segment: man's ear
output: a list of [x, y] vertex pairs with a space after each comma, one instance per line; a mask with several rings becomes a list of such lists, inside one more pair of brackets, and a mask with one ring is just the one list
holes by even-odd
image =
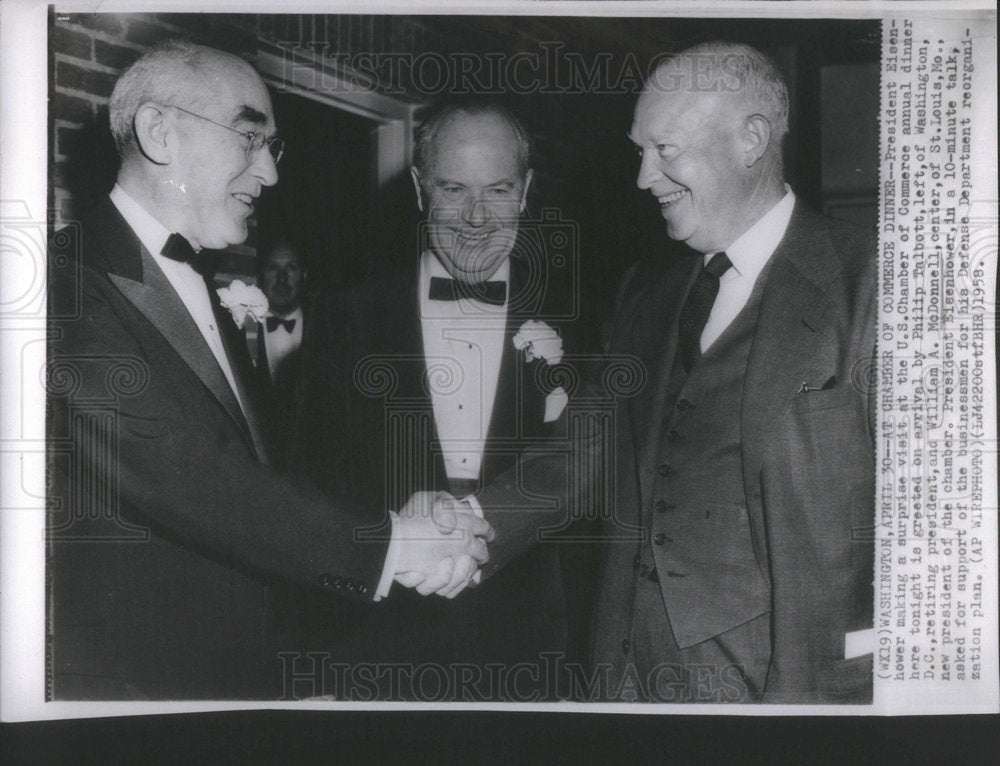
[[770, 142], [771, 128], [767, 118], [759, 114], [755, 114], [746, 118], [744, 125], [743, 136], [744, 165], [751, 168], [766, 152]]
[[424, 212], [423, 196], [423, 192], [421, 184], [421, 178], [419, 170], [415, 166], [411, 166], [410, 170], [416, 196], [417, 205], [420, 212]]
[[150, 102], [141, 105], [137, 110], [133, 119], [133, 127], [138, 147], [142, 154], [155, 164], [164, 165], [169, 164], [172, 152], [171, 147], [174, 134], [172, 126], [168, 124], [165, 113], [161, 105]]
[[519, 212], [523, 213], [525, 211], [526, 207], [527, 196], [530, 188], [533, 177], [533, 169], [528, 169], [525, 175], [525, 180], [520, 202]]

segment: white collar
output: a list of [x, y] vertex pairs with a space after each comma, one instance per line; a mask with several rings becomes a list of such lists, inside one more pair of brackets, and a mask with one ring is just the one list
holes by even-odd
[[145, 248], [154, 256], [159, 256], [171, 232], [165, 227], [118, 184], [116, 183], [109, 196], [111, 200], [128, 224], [133, 230]]
[[[426, 250], [422, 255], [420, 261], [421, 276], [428, 280], [432, 277], [439, 277], [449, 279], [453, 278], [432, 251]], [[493, 276], [489, 277], [489, 281], [508, 281], [510, 272], [510, 259], [508, 255]]]
[[272, 311], [268, 312], [270, 316], [274, 316], [286, 320], [292, 319], [295, 320], [302, 320], [303, 316], [303, 310], [300, 304], [298, 307], [287, 314], [283, 315], [278, 314]]
[[[785, 184], [786, 195], [753, 225], [725, 249], [734, 269], [740, 276], [754, 280], [773, 254], [784, 235], [789, 223], [795, 203], [795, 195], [789, 186]], [[705, 258], [705, 264], [709, 260], [712, 254], [707, 254]]]

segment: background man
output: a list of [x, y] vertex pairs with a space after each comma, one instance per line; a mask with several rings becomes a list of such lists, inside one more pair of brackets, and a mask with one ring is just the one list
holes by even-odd
[[430, 496], [418, 496], [393, 525], [393, 534], [363, 544], [353, 541], [359, 518], [351, 507], [336, 507], [316, 492], [296, 486], [260, 465], [266, 461], [249, 358], [233, 316], [222, 309], [214, 285], [205, 279], [205, 250], [243, 242], [254, 201], [265, 187], [276, 183], [281, 147], [267, 90], [253, 69], [235, 55], [176, 41], [145, 54], [118, 80], [110, 101], [110, 121], [122, 162], [115, 189], [80, 225], [78, 239], [69, 230], [54, 238], [53, 265], [69, 258], [73, 268], [54, 268], [51, 287], [50, 430], [54, 488], [49, 560], [52, 694], [61, 699], [96, 698], [279, 697], [281, 664], [272, 649], [272, 581], [365, 601], [387, 592], [395, 569], [383, 567], [387, 554], [413, 582], [467, 555], [483, 561], [487, 525], [472, 516], [455, 515], [456, 533], [442, 536], [426, 511]]
[[[538, 251], [519, 246], [519, 224], [532, 178], [527, 133], [512, 113], [491, 102], [472, 101], [445, 105], [426, 118], [418, 134], [413, 181], [419, 208], [427, 217], [420, 231], [421, 253], [415, 266], [391, 280], [367, 285], [337, 298], [335, 307], [317, 319], [306, 354], [300, 459], [315, 480], [362, 489], [363, 504], [399, 506], [416, 490], [448, 490], [461, 498], [516, 465], [524, 449], [556, 428], [566, 397], [560, 388], [546, 387], [539, 368], [560, 361], [555, 356], [529, 362], [513, 341], [527, 320], [545, 320], [559, 294]], [[388, 662], [474, 663], [482, 670], [486, 664], [540, 663], [540, 651], [562, 652], [566, 645], [566, 617], [557, 551], [552, 543], [535, 547], [481, 588], [468, 591], [454, 601], [419, 601], [406, 591], [394, 592], [389, 605], [367, 613], [335, 605], [334, 613], [317, 611], [309, 617], [314, 649], [336, 647], [337, 656]]]
[[637, 356], [648, 368], [648, 385], [619, 412], [617, 517], [647, 531], [642, 545], [608, 544], [595, 616], [593, 661], [612, 666], [611, 697], [672, 701], [862, 702], [870, 699], [872, 604], [873, 544], [863, 533], [874, 521], [873, 417], [858, 369], [865, 369], [873, 354], [875, 313], [874, 242], [869, 233], [806, 211], [783, 180], [781, 144], [787, 129], [787, 90], [774, 65], [756, 50], [743, 45], [704, 44], [683, 52], [654, 71], [637, 103], [630, 135], [642, 159], [636, 183], [657, 198], [670, 238], [686, 243], [689, 253], [673, 260], [654, 259], [634, 266], [623, 279], [610, 350]]
[[296, 415], [296, 392], [300, 363], [300, 353], [307, 322], [307, 308], [304, 304], [304, 287], [307, 275], [302, 256], [291, 242], [281, 241], [268, 249], [258, 266], [258, 282], [268, 301], [268, 315], [257, 327], [256, 369], [265, 401], [271, 463], [280, 468], [286, 467]]

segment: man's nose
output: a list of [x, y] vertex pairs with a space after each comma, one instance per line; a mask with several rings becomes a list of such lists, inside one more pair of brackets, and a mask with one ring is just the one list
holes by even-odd
[[278, 175], [276, 163], [269, 148], [266, 146], [256, 152], [251, 165], [251, 172], [257, 178], [263, 186], [273, 186], [278, 180]]
[[651, 152], [643, 151], [641, 156], [641, 160], [636, 182], [637, 187], [642, 190], [649, 189], [654, 182], [662, 175], [657, 165], [657, 159]]
[[487, 204], [480, 198], [476, 197], [467, 201], [462, 210], [462, 218], [463, 222], [471, 226], [479, 227], [486, 224], [490, 217], [490, 211]]

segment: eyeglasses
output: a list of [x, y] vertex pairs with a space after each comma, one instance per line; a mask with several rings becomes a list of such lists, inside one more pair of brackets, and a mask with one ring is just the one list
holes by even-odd
[[245, 150], [248, 161], [252, 161], [255, 156], [266, 145], [275, 164], [279, 163], [284, 151], [284, 140], [278, 137], [268, 137], [261, 133], [253, 131], [244, 131], [225, 125], [176, 105], [170, 105], [180, 111], [215, 125], [237, 133], [247, 139]]

